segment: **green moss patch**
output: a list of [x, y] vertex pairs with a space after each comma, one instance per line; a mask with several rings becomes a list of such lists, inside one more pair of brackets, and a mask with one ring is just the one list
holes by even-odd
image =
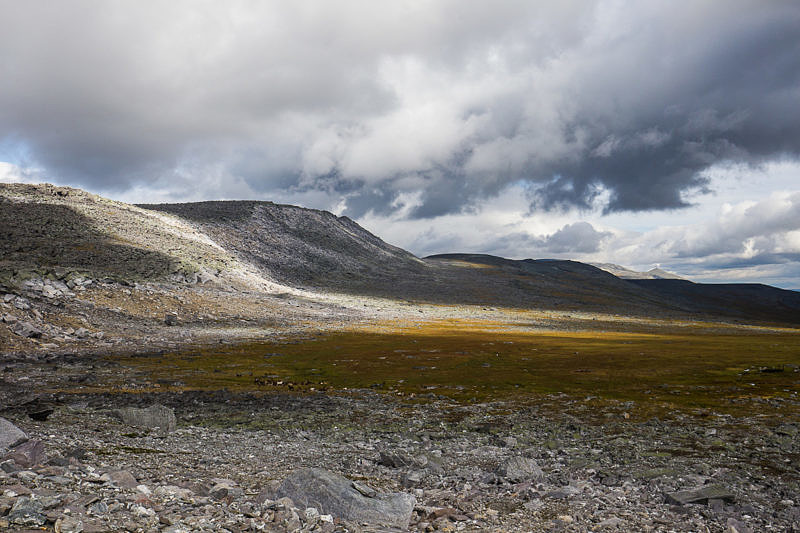
[[482, 324], [430, 324], [393, 332], [337, 332], [296, 343], [263, 342], [203, 349], [148, 357], [131, 357], [118, 361], [155, 377], [168, 371], [170, 378], [185, 383], [186, 389], [254, 391], [339, 392], [355, 389], [371, 389], [400, 397], [419, 399], [446, 397], [464, 403], [514, 399], [524, 400], [563, 392], [571, 397], [667, 405], [679, 408], [709, 408], [739, 411], [796, 405], [800, 381], [800, 333], [789, 330], [717, 334], [705, 329], [664, 333], [576, 332], [526, 332], [498, 330]]

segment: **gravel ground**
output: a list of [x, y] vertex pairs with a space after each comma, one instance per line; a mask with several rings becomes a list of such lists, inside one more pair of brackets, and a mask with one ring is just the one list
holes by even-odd
[[[368, 391], [355, 391], [346, 396], [269, 394], [263, 395], [220, 393], [64, 395], [48, 399], [53, 412], [45, 421], [35, 421], [26, 413], [42, 411], [41, 403], [7, 408], [5, 415], [42, 448], [19, 459], [10, 454], [0, 469], [0, 527], [42, 526], [49, 529], [80, 520], [84, 531], [193, 531], [386, 530], [376, 526], [350, 523], [331, 515], [329, 523], [306, 509], [278, 499], [274, 491], [281, 479], [303, 467], [324, 468], [383, 492], [407, 492], [417, 499], [408, 529], [422, 531], [797, 531], [800, 521], [800, 424], [766, 416], [739, 418], [711, 413], [673, 414], [663, 419], [638, 419], [636, 405], [548, 396], [528, 403], [498, 403], [464, 406], [441, 400], [409, 405]], [[177, 414], [177, 429], [169, 433], [132, 426], [113, 416], [114, 408], [166, 405]], [[14, 509], [23, 498], [32, 498], [43, 506], [27, 524]], [[26, 381], [19, 366], [5, 383], [12, 388]]]

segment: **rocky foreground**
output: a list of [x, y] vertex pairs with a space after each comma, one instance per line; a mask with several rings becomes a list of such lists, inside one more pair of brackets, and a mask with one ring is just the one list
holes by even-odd
[[458, 405], [445, 400], [408, 404], [366, 391], [345, 396], [272, 394], [190, 393], [65, 395], [8, 409], [0, 423], [0, 530], [45, 530], [67, 532], [130, 531], [668, 531], [715, 532], [800, 531], [800, 426], [766, 416], [738, 418], [705, 412], [639, 419], [636, 405], [552, 396], [526, 404]]

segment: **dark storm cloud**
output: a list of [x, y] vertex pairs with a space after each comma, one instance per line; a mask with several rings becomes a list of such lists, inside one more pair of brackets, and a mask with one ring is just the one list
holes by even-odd
[[0, 132], [1, 160], [41, 168], [46, 178], [95, 189], [123, 191], [133, 186], [171, 188], [171, 194], [220, 195], [226, 180], [237, 180], [258, 194], [316, 190], [346, 199], [346, 214], [404, 212], [415, 219], [471, 210], [512, 183], [526, 185], [534, 209], [597, 205], [611, 211], [675, 208], [686, 204], [686, 194], [708, 187], [702, 171], [719, 162], [761, 163], [800, 153], [800, 4], [793, 2], [731, 1], [675, 3], [651, 1], [622, 5], [612, 2], [432, 2], [426, 3], [320, 2], [0, 2]]

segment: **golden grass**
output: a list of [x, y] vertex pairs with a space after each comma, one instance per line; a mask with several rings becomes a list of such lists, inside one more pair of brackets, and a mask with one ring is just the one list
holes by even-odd
[[404, 397], [424, 398], [433, 394], [466, 403], [513, 399], [526, 400], [563, 392], [579, 400], [590, 396], [605, 400], [631, 401], [681, 408], [712, 408], [728, 412], [762, 408], [765, 399], [796, 406], [800, 380], [800, 332], [795, 330], [726, 330], [721, 334], [709, 327], [656, 329], [652, 332], [586, 331], [519, 331], [514, 324], [456, 320], [427, 323], [390, 324], [366, 329], [322, 334], [301, 341], [253, 343], [147, 357], [129, 357], [116, 361], [138, 368], [154, 377], [168, 375], [190, 389], [333, 391], [369, 388]]

